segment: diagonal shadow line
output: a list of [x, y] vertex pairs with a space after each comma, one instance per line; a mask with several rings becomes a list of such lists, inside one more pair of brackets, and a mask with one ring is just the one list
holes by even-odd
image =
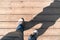
[[[47, 29], [51, 26], [55, 24], [55, 23], [60, 17], [60, 8], [56, 8], [59, 7], [60, 7], [60, 3], [59, 5], [60, 2], [55, 2], [58, 0], [54, 0], [54, 2], [49, 5], [49, 6], [44, 8], [43, 11], [44, 12], [39, 13], [31, 20], [29, 22], [25, 22], [25, 30], [27, 30], [40, 23], [42, 23], [42, 25], [38, 30], [37, 28], [38, 32], [39, 32], [37, 37], [38, 37], [43, 34], [44, 34]], [[57, 15], [52, 15], [55, 14]], [[42, 29], [43, 28], [45, 29]]]

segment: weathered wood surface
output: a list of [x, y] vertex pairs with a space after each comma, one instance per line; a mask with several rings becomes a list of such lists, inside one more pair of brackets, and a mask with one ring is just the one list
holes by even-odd
[[[38, 24], [37, 24], [28, 30], [24, 31], [24, 39], [27, 40], [29, 35], [32, 33], [34, 33], [32, 32], [36, 29], [39, 29], [43, 24], [44, 23], [51, 24], [53, 25], [50, 25], [48, 29], [40, 36], [39, 35], [38, 40], [60, 40], [60, 30], [59, 32], [60, 28], [60, 1], [58, 0], [55, 1], [55, 2], [52, 0], [0, 0], [0, 38], [5, 36], [7, 33], [14, 32], [15, 31], [18, 24], [17, 20], [18, 21], [22, 16], [25, 20], [26, 21], [30, 23], [28, 25], [31, 25], [37, 22]], [[47, 29], [44, 27], [41, 29], [39, 30], [42, 30]], [[30, 20], [34, 20], [31, 22], [29, 22]], [[25, 26], [28, 27], [27, 25]], [[53, 22], [54, 24], [52, 24]], [[36, 15], [37, 15], [37, 16], [36, 17]], [[34, 18], [36, 19], [33, 19]], [[40, 23], [38, 23], [38, 22], [39, 22]]]

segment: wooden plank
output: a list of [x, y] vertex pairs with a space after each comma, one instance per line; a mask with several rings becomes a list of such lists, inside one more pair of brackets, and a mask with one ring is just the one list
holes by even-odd
[[[32, 8], [34, 9], [30, 8], [15, 8], [11, 9], [7, 8], [3, 9], [5, 8], [0, 8], [1, 10], [0, 9], [0, 14], [32, 14], [33, 13], [34, 14], [42, 11], [42, 8], [38, 9], [40, 8]], [[28, 11], [27, 12], [27, 10], [28, 10]], [[3, 13], [3, 11], [4, 11], [4, 12]]]
[[17, 30], [13, 29], [0, 29], [1, 30], [0, 35], [5, 35], [11, 32], [15, 32]]
[[[41, 6], [43, 7], [43, 6], [45, 7], [48, 6], [51, 2], [44, 2], [44, 3], [43, 2], [23, 2], [23, 3], [19, 4], [19, 2], [13, 2], [11, 3], [12, 7], [16, 7], [17, 6], [19, 7], [20, 6], [26, 7], [27, 6], [27, 7], [34, 7], [35, 6], [35, 7], [40, 7]], [[17, 5], [18, 3], [19, 5]], [[41, 4], [42, 4], [42, 5]], [[14, 6], [13, 6], [14, 5]], [[44, 6], [45, 5], [45, 6]]]
[[[43, 1], [45, 0], [2, 0], [0, 1], [9, 1], [7, 2], [12, 1], [26, 1], [24, 2], [30, 1], [28, 2], [32, 1], [30, 2], [34, 1], [38, 1], [36, 2]], [[53, 1], [51, 0], [46, 0], [47, 1]], [[58, 1], [60, 0], [56, 0]]]
[[[42, 36], [38, 37], [38, 39], [36, 40], [60, 40], [60, 36], [55, 36], [57, 35], [51, 36], [47, 35], [49, 36]], [[26, 36], [25, 35], [24, 40], [28, 40], [28, 36]]]
[[0, 22], [0, 27], [1, 29], [5, 28], [9, 29], [7, 28], [12, 28], [10, 29], [15, 28], [16, 28], [18, 24], [17, 22]]
[[[27, 5], [25, 8], [24, 7], [19, 8], [20, 5], [16, 8], [16, 5], [13, 7], [14, 4], [12, 5], [12, 7], [2, 7], [2, 8], [0, 8], [0, 14], [38, 14], [38, 13], [43, 12], [44, 14], [47, 14], [48, 13], [48, 14], [60, 14], [60, 11], [59, 11], [60, 10], [59, 7], [60, 5], [57, 5], [57, 4], [59, 4], [59, 3], [56, 3], [56, 5], [55, 4], [53, 4], [48, 7], [45, 8], [44, 7], [41, 8], [38, 7], [36, 8], [36, 6], [33, 7], [30, 7], [30, 6], [28, 7]], [[58, 8], [51, 8], [51, 7], [55, 7], [58, 6]], [[43, 6], [47, 6], [45, 4]], [[40, 4], [40, 3], [37, 3], [37, 4]], [[28, 4], [29, 2], [27, 3]], [[33, 4], [36, 5], [36, 4]], [[30, 4], [29, 5], [30, 5]], [[5, 6], [6, 6], [6, 5]], [[26, 7], [27, 7], [27, 8]], [[34, 8], [35, 7], [35, 8]], [[44, 9], [43, 9], [44, 8]], [[28, 10], [28, 11], [27, 11]], [[4, 12], [3, 12], [4, 11]]]
[[[24, 2], [20, 4], [22, 7], [45, 7], [49, 6], [54, 7], [60, 7], [60, 2], [56, 2], [52, 1], [54, 2], [50, 1], [48, 2]], [[19, 7], [21, 6], [17, 5], [18, 4], [21, 2], [16, 3], [18, 2], [12, 2], [11, 6], [12, 4], [12, 7], [16, 7], [16, 5]], [[14, 4], [15, 6], [13, 6]], [[41, 4], [42, 4], [42, 5], [41, 6]]]
[[[60, 30], [59, 32], [60, 29], [48, 29], [41, 35], [60, 35]], [[6, 34], [11, 32], [15, 32], [16, 29], [0, 29], [1, 31], [0, 30], [0, 35], [6, 35]], [[35, 29], [29, 29], [31, 30], [26, 30], [24, 33], [24, 35], [28, 35], [27, 36], [31, 34], [32, 34]], [[41, 29], [39, 30], [43, 30], [45, 29]]]
[[[23, 1], [28, 2], [26, 1], [31, 2], [29, 1], [34, 2], [45, 1], [54, 1], [52, 0], [0, 0], [1, 1], [9, 1], [7, 2], [12, 1]], [[55, 0], [58, 1], [60, 0]]]
[[[48, 1], [50, 2], [22, 2], [24, 3], [18, 2], [2, 2], [0, 3], [0, 7], [7, 7], [11, 8], [15, 7], [13, 8], [20, 7], [22, 8], [27, 7], [34, 7], [32, 8], [37, 7], [37, 8], [42, 7], [48, 7], [46, 6], [55, 7], [60, 7], [60, 2], [52, 2]], [[4, 4], [5, 3], [7, 4]], [[41, 4], [42, 4], [42, 5], [41, 6]], [[14, 5], [14, 6], [13, 7], [13, 5]]]
[[[36, 40], [60, 40], [60, 36], [55, 36], [57, 35], [51, 36], [47, 35], [49, 36], [42, 36], [38, 37], [38, 39]], [[24, 40], [28, 40], [28, 36], [26, 36], [25, 35]], [[2, 37], [4, 36], [0, 36], [0, 39], [4, 38]]]
[[[37, 39], [40, 40], [60, 40], [60, 36], [41, 36]], [[28, 40], [28, 36], [25, 36], [24, 40]], [[0, 39], [4, 38], [2, 37], [4, 36], [0, 36]]]
[[[23, 17], [25, 19], [29, 21], [31, 19], [31, 17], [34, 17], [32, 15], [29, 16], [29, 15], [0, 15], [0, 21], [18, 21], [21, 18]], [[29, 18], [28, 17], [29, 17]], [[28, 19], [29, 19], [29, 20]]]
[[[12, 2], [12, 3], [11, 2], [6, 2], [6, 4], [3, 2], [0, 5], [1, 7], [0, 8], [1, 10], [0, 10], [0, 14], [22, 14], [23, 13], [23, 14], [26, 14], [27, 13], [28, 14], [34, 13], [35, 14], [35, 13], [38, 13], [41, 12], [42, 10], [43, 9], [44, 12], [46, 12], [46, 13], [60, 13], [59, 11], [60, 10], [59, 7], [60, 7], [60, 5], [59, 2], [54, 2], [54, 3], [52, 3], [49, 7], [46, 7], [47, 6], [50, 4], [50, 2], [24, 2], [24, 3], [20, 3], [20, 2]], [[49, 7], [58, 7], [58, 8], [49, 8]], [[39, 8], [39, 7], [42, 7], [42, 8]], [[44, 8], [45, 6], [46, 8]], [[4, 5], [6, 5], [4, 6]], [[15, 5], [13, 6], [13, 5]], [[41, 4], [42, 4], [42, 5]], [[5, 7], [6, 6], [6, 7]], [[24, 7], [25, 7], [25, 8]], [[43, 8], [44, 8], [44, 9]], [[28, 10], [28, 11], [27, 11]], [[4, 11], [4, 12], [3, 12]], [[24, 11], [24, 12], [23, 11]]]
[[37, 16], [33, 15], [0, 15], [0, 21], [17, 21], [21, 18], [23, 17], [25, 20], [26, 21], [30, 21], [31, 20], [36, 21], [39, 22], [37, 21], [42, 22], [40, 21], [44, 22], [51, 21], [53, 22], [58, 21], [59, 22], [60, 21], [59, 16], [60, 18], [60, 15], [42, 15], [38, 14]]
[[[0, 14], [37, 14], [42, 12], [42, 14], [52, 14], [50, 15], [55, 14], [57, 14], [55, 15], [60, 14], [60, 9], [58, 8], [51, 8], [47, 7], [47, 8], [42, 9], [44, 8], [17, 8], [13, 9], [7, 8], [0, 8]], [[27, 10], [28, 10], [28, 11], [27, 12]], [[3, 11], [4, 11], [4, 12], [3, 13]]]
[[[60, 18], [59, 20], [60, 15], [41, 15], [39, 14], [37, 15], [31, 20], [36, 21], [45, 21], [43, 22], [52, 21], [53, 22], [54, 21], [55, 22], [60, 20]], [[44, 14], [43, 11], [42, 14]]]
[[41, 37], [41, 39], [42, 40], [60, 40], [60, 36], [46, 36], [42, 37], [41, 36], [37, 39], [40, 40]]
[[[24, 5], [28, 5], [29, 7], [35, 5], [37, 6], [41, 5], [41, 3], [39, 2], [26, 2], [22, 3], [18, 2], [11, 2], [13, 3], [9, 2], [1, 2], [0, 5], [0, 7], [3, 7], [3, 9], [0, 8], [1, 9], [0, 12], [2, 14], [6, 14], [9, 13], [7, 14], [13, 13], [13, 14], [17, 13], [15, 14], [19, 13], [17, 14], [21, 13], [29, 13], [34, 11], [34, 13], [38, 12], [38, 9], [41, 11], [39, 8], [35, 10], [34, 8], [34, 10], [29, 8], [30, 9], [23, 8], [25, 9], [20, 8], [22, 9], [16, 8], [14, 7], [24, 7]], [[42, 3], [43, 5], [48, 4], [46, 2], [44, 3]], [[5, 8], [4, 10], [4, 7], [9, 7], [7, 9]], [[32, 5], [32, 3], [33, 3], [33, 4]], [[36, 5], [36, 3], [37, 3], [37, 4]], [[14, 5], [14, 6], [13, 7], [13, 5]], [[29, 6], [29, 5], [30, 5], [31, 6]], [[27, 10], [28, 10], [28, 11], [27, 12]], [[32, 11], [31, 12], [31, 10], [32, 10]], [[4, 12], [3, 13], [3, 11], [4, 11]], [[25, 12], [23, 12], [23, 11], [24, 11]]]
[[[3, 0], [0, 4], [0, 7], [10, 7], [8, 6], [12, 7], [20, 7], [24, 6], [22, 7], [26, 6], [42, 6], [46, 4], [47, 5], [51, 3], [50, 1], [48, 2], [43, 2], [45, 3], [41, 2], [22, 2], [24, 3], [18, 2], [3, 2]], [[5, 3], [7, 4], [4, 4]], [[43, 5], [41, 5], [41, 4], [42, 4]], [[13, 5], [14, 5], [15, 6], [13, 6]]]
[[[41, 34], [44, 35], [60, 35], [60, 30], [59, 32], [60, 29], [48, 29], [43, 33]], [[28, 35], [32, 34], [35, 29], [32, 29], [25, 31], [24, 35]], [[42, 33], [42, 31], [45, 29], [40, 29]]]
[[[18, 22], [0, 22], [0, 29], [14, 29], [18, 26]], [[37, 24], [34, 26], [32, 26], [34, 30], [35, 29], [37, 28], [37, 29], [41, 27], [43, 24], [44, 23], [48, 25], [48, 24], [52, 24], [54, 22], [45, 22]], [[55, 24], [50, 26], [49, 28], [60, 28], [60, 22], [56, 22]], [[26, 29], [28, 25], [32, 25], [37, 22], [30, 22], [26, 24], [25, 25]], [[44, 27], [43, 26], [43, 28], [44, 28]]]
[[[41, 7], [39, 8], [43, 7], [41, 8], [46, 7], [56, 7], [54, 8], [58, 7], [59, 9], [60, 5], [60, 2], [54, 2], [50, 1], [48, 2], [22, 2], [24, 3], [17, 2], [13, 2], [11, 3], [12, 7], [22, 7], [23, 8], [24, 7], [28, 7], [26, 8], [30, 7], [35, 8], [33, 7], [37, 8]], [[41, 6], [41, 4], [42, 4], [42, 5]], [[15, 6], [13, 6], [13, 5], [14, 5]]]

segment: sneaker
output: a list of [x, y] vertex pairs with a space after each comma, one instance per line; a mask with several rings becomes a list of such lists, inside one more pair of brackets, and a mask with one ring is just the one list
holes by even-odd
[[38, 31], [36, 30], [32, 33], [34, 34], [31, 34], [28, 38], [28, 40], [37, 40]]
[[23, 24], [24, 22], [24, 18], [20, 18], [18, 21], [18, 24]]
[[38, 34], [38, 31], [36, 30], [32, 32], [35, 34]]
[[24, 19], [22, 18], [18, 20], [18, 25], [16, 29], [17, 30], [19, 30], [23, 32], [24, 30], [24, 25], [23, 27]]

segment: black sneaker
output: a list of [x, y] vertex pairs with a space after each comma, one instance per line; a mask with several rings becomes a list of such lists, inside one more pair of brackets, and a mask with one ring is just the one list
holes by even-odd
[[24, 18], [20, 18], [18, 21], [18, 24], [23, 24], [24, 22]]
[[17, 30], [19, 30], [23, 32], [24, 30], [24, 25], [23, 27], [24, 19], [22, 18], [18, 20], [18, 25], [16, 29]]
[[37, 40], [38, 31], [36, 30], [32, 33], [34, 34], [31, 34], [28, 38], [28, 40]]

